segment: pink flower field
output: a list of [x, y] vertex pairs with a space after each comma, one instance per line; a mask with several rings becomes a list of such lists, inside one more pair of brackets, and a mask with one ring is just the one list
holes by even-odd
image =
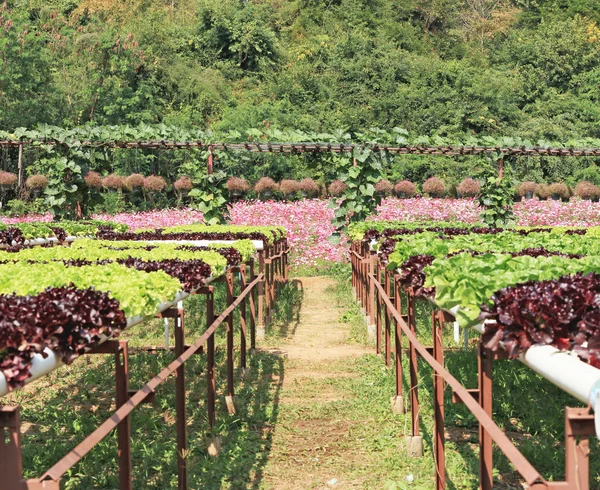
[[428, 198], [412, 198], [408, 199], [386, 198], [377, 209], [376, 214], [371, 219], [375, 221], [384, 221], [388, 220], [397, 221], [406, 221], [410, 222], [419, 221], [441, 221], [475, 223], [480, 221], [480, 210], [477, 202], [473, 199], [450, 199]]
[[288, 239], [292, 249], [291, 264], [297, 266], [314, 266], [323, 261], [332, 262], [342, 262], [347, 260], [348, 249], [343, 240], [339, 245], [332, 245], [327, 239], [335, 230], [332, 221], [334, 217], [334, 210], [328, 208], [329, 200], [307, 199], [301, 201], [291, 202], [260, 201], [240, 202], [229, 205], [229, 223], [241, 225], [273, 225], [285, 227], [288, 233]]
[[[438, 221], [476, 223], [480, 221], [480, 207], [474, 199], [451, 199], [417, 198], [406, 199], [386, 198], [377, 209], [377, 214], [370, 219], [378, 221], [385, 220], [408, 221]], [[550, 200], [542, 201], [535, 199], [529, 199], [514, 204], [513, 208], [518, 226], [600, 226], [600, 203], [577, 199], [572, 199], [568, 202]]]
[[201, 223], [203, 219], [203, 213], [197, 210], [186, 208], [181, 209], [168, 209], [134, 213], [121, 213], [114, 215], [99, 214], [91, 216], [94, 219], [112, 221], [119, 223], [128, 225], [133, 230], [144, 228], [160, 228], [197, 223]]
[[[286, 228], [292, 250], [292, 266], [314, 266], [325, 263], [338, 263], [346, 261], [348, 250], [345, 240], [336, 246], [327, 240], [335, 230], [332, 222], [334, 215], [328, 200], [313, 199], [291, 202], [269, 201], [247, 201], [234, 203], [228, 206], [230, 224], [247, 225], [277, 225]], [[438, 221], [476, 223], [480, 221], [480, 208], [474, 199], [448, 199], [416, 198], [406, 199], [386, 198], [378, 208], [371, 220], [422, 221]], [[514, 209], [517, 224], [523, 226], [600, 226], [600, 203], [576, 199], [567, 202], [531, 199], [516, 203]], [[110, 220], [129, 225], [132, 229], [164, 227], [201, 222], [204, 215], [199, 211], [191, 209], [168, 209], [134, 213], [120, 213], [116, 215], [93, 215], [93, 219]], [[52, 215], [30, 215], [19, 218], [1, 218], [4, 224], [37, 221], [51, 221]]]

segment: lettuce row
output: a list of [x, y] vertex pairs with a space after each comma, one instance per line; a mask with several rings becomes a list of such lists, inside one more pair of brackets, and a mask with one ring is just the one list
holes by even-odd
[[160, 304], [172, 300], [182, 289], [180, 281], [161, 271], [151, 272], [143, 272], [114, 263], [76, 267], [70, 267], [61, 262], [36, 263], [19, 262], [0, 265], [0, 294], [5, 295], [16, 294], [22, 296], [36, 295], [48, 288], [56, 288], [72, 284], [78, 289], [94, 288], [96, 290], [108, 293], [110, 297], [118, 300], [121, 308], [128, 318], [140, 315], [151, 316], [155, 314]]

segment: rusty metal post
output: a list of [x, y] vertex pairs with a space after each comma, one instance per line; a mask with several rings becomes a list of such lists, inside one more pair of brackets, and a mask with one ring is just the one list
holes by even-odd
[[356, 246], [355, 242], [351, 242], [350, 253], [352, 277], [352, 287], [355, 298], [357, 297], [356, 276], [356, 261], [357, 259], [353, 252], [356, 252]]
[[[256, 318], [255, 295], [254, 289], [249, 295], [248, 300], [250, 312], [250, 348], [255, 350], [256, 346]], [[254, 267], [254, 262], [252, 259], [249, 266], [250, 274], [250, 282], [253, 282], [255, 278]]]
[[[486, 349], [480, 341], [478, 356], [478, 375], [479, 403], [488, 415], [492, 417], [492, 353]], [[480, 454], [480, 486], [481, 490], [493, 490], [493, 454], [492, 439], [480, 423], [479, 426]]]
[[[229, 413], [235, 413], [234, 375], [234, 334], [233, 313], [230, 313], [227, 317], [226, 322], [227, 330], [226, 335], [227, 339], [226, 342], [227, 358], [226, 362], [227, 366], [227, 389], [226, 402]], [[226, 275], [226, 286], [227, 292], [226, 294], [227, 308], [234, 302], [233, 293], [233, 274], [229, 271]]]
[[[211, 429], [214, 427], [216, 421], [215, 408], [216, 393], [215, 372], [215, 344], [214, 333], [207, 338], [207, 400], [208, 422]], [[207, 328], [211, 326], [215, 319], [214, 310], [214, 286], [209, 286], [206, 296]]]
[[3, 483], [8, 489], [19, 488], [19, 482], [22, 478], [22, 461], [21, 444], [20, 421], [20, 411], [18, 406], [0, 406], [0, 473]]
[[565, 444], [566, 458], [565, 479], [570, 488], [581, 490], [589, 490], [589, 459], [590, 449], [588, 436], [595, 433], [594, 422], [594, 417], [589, 412], [589, 408], [574, 408], [566, 407], [565, 414]]
[[[391, 366], [391, 330], [390, 315], [388, 310], [383, 304], [384, 308], [385, 334], [385, 358], [386, 366], [389, 367]], [[393, 299], [390, 294], [391, 290], [391, 278], [390, 280], [391, 275], [389, 271], [384, 267], [385, 287], [385, 294], [391, 299]]]
[[[375, 286], [369, 279], [369, 290], [368, 309], [368, 314], [369, 324], [372, 325], [375, 323]], [[367, 267], [367, 274], [376, 276], [375, 269], [375, 259], [374, 255], [369, 252], [369, 261]]]
[[209, 145], [208, 148], [208, 166], [207, 171], [208, 175], [211, 175], [213, 172], [213, 149], [212, 145]]
[[[178, 468], [178, 490], [186, 490], [188, 486], [187, 469], [187, 430], [186, 407], [185, 365], [184, 363], [176, 369], [176, 414], [177, 436]], [[175, 356], [178, 357], [185, 351], [184, 310], [181, 307], [175, 320]]]
[[[382, 324], [381, 313], [381, 304], [382, 302], [381, 295], [378, 288], [375, 292], [375, 300], [376, 332], [375, 331], [376, 338], [376, 353], [379, 354], [381, 353], [381, 328]], [[374, 267], [375, 272], [374, 276], [376, 281], [381, 284], [380, 275], [381, 275], [380, 271], [379, 262], [377, 261]]]
[[[247, 368], [247, 362], [246, 358], [247, 350], [247, 330], [246, 307], [246, 299], [244, 298], [240, 304], [240, 366], [243, 370]], [[247, 280], [246, 281], [247, 274], [246, 265], [242, 264], [240, 267], [240, 294], [246, 288]]]
[[[264, 307], [265, 281], [264, 277], [258, 284], [258, 315], [257, 336], [259, 340], [263, 339], [265, 335], [266, 331], [264, 317]], [[260, 274], [265, 272], [265, 263], [264, 250], [260, 250], [262, 251], [258, 251], [258, 273]]]
[[[395, 413], [404, 413], [403, 384], [402, 357], [402, 331], [400, 327], [399, 322], [395, 320], [394, 322], [395, 328], [395, 373], [396, 387], [395, 396], [391, 399], [392, 409]], [[394, 284], [394, 305], [397, 311], [401, 314], [401, 306], [400, 285], [398, 281], [398, 276], [396, 273], [393, 278]]]
[[[436, 490], [443, 490], [446, 488], [445, 465], [445, 424], [444, 393], [445, 383], [442, 377], [435, 372], [433, 373], [434, 409], [434, 456], [436, 471]], [[444, 361], [443, 344], [442, 340], [443, 332], [442, 326], [443, 316], [440, 311], [434, 311], [432, 315], [433, 351], [433, 358], [443, 366]]]
[[[131, 445], [131, 421], [128, 415], [117, 427], [118, 449], [119, 479], [119, 486], [120, 490], [131, 490], [132, 486], [132, 468]], [[115, 353], [116, 409], [124, 405], [129, 400], [129, 380], [128, 357], [128, 341], [119, 339]]]
[[271, 302], [270, 298], [271, 288], [271, 275], [272, 263], [270, 257], [272, 254], [271, 245], [265, 249], [265, 273], [264, 271], [265, 279], [265, 327], [270, 323], [270, 312]]
[[[412, 343], [410, 343], [409, 352], [410, 393], [411, 422], [412, 436], [415, 437], [420, 435], [419, 428], [419, 411], [418, 388], [418, 363], [417, 352]], [[408, 311], [409, 327], [412, 333], [416, 335], [416, 321], [415, 298], [411, 291], [408, 295]]]

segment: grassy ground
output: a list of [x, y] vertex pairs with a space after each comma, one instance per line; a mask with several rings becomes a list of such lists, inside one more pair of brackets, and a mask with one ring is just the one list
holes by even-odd
[[[431, 370], [420, 365], [420, 391], [425, 458], [411, 460], [405, 455], [404, 436], [409, 432], [409, 416], [392, 414], [388, 404], [394, 389], [394, 374], [371, 350], [362, 316], [351, 295], [348, 268], [338, 268], [326, 289], [316, 297], [331, 315], [319, 329], [305, 295], [315, 294], [302, 288], [307, 281], [299, 278], [284, 289], [277, 306], [276, 322], [258, 351], [249, 357], [250, 374], [243, 379], [237, 375], [238, 414], [228, 415], [222, 402], [225, 383], [222, 332], [217, 353], [219, 402], [216, 427], [211, 434], [206, 421], [204, 357], [199, 355], [187, 363], [190, 488], [274, 490], [288, 488], [396, 488], [431, 489], [433, 484], [431, 385]], [[114, 410], [113, 363], [111, 356], [86, 356], [13, 394], [8, 401], [22, 405], [24, 469], [27, 477], [39, 476], [84, 438]], [[494, 419], [504, 428], [526, 456], [547, 479], [563, 478], [564, 454], [562, 446], [565, 405], [576, 406], [575, 401], [517, 362], [501, 361], [494, 364]], [[177, 470], [175, 447], [174, 379], [160, 386], [155, 403], [137, 408], [132, 417], [134, 488], [176, 488]], [[477, 423], [464, 407], [450, 403], [450, 390], [446, 390], [448, 489], [472, 489], [478, 487]], [[63, 478], [63, 489], [117, 488], [116, 435], [112, 433]], [[136, 354], [130, 357], [131, 388], [139, 387], [169, 362], [172, 354]], [[476, 387], [476, 358], [473, 350], [454, 349], [446, 354], [446, 363], [451, 372], [468, 387]], [[161, 345], [163, 341], [162, 321], [154, 321], [125, 333], [133, 345]], [[186, 325], [187, 340], [191, 342], [205, 329], [203, 300], [199, 297], [189, 301]], [[508, 462], [495, 451], [496, 488], [524, 488]], [[600, 489], [600, 452], [597, 441], [592, 438], [592, 488]], [[427, 306], [419, 310], [421, 336], [426, 344], [429, 333]], [[216, 458], [207, 455], [207, 443], [218, 435], [222, 449]], [[319, 348], [341, 349], [345, 353], [341, 358]], [[335, 339], [319, 335], [339, 331], [343, 336]], [[224, 307], [223, 294], [219, 291], [217, 312]], [[444, 340], [451, 345], [451, 332]]]

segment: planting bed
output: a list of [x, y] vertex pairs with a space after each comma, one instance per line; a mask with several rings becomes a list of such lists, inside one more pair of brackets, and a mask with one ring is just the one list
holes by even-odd
[[[198, 225], [153, 231], [128, 232], [126, 225], [95, 221], [79, 223], [29, 223], [6, 226], [0, 233], [5, 248], [0, 252], [0, 396], [6, 394], [9, 388], [23, 385], [31, 376], [30, 369], [34, 360], [41, 362], [49, 356], [68, 362], [124, 329], [171, 306], [174, 302], [224, 274], [227, 269], [247, 262], [255, 256], [256, 248], [250, 238], [254, 238], [261, 249], [282, 240], [286, 235], [281, 229], [270, 227], [207, 227]], [[67, 240], [74, 243], [70, 246], [51, 246]], [[202, 240], [202, 246], [190, 244], [190, 240]], [[76, 238], [96, 235], [98, 239]], [[34, 246], [27, 243], [39, 243], [47, 246]], [[153, 240], [145, 244], [140, 240]], [[222, 243], [212, 243], [216, 238]]]
[[[517, 358], [551, 382], [592, 408], [596, 413], [594, 430], [594, 416], [582, 409], [567, 409], [567, 485], [586, 480], [587, 459], [576, 460], [579, 444], [587, 444], [587, 439], [575, 443], [575, 437], [600, 433], [600, 289], [600, 229], [557, 227], [492, 229], [466, 224], [378, 222], [353, 225], [348, 233], [352, 239], [354, 282], [358, 297], [366, 308], [370, 323], [375, 323], [378, 351], [381, 335], [385, 335], [385, 359], [390, 362], [390, 322], [396, 323], [396, 347], [404, 330], [410, 340], [410, 399], [413, 437], [419, 435], [417, 387], [417, 349], [440, 377], [434, 379], [435, 444], [438, 488], [445, 488], [443, 463], [444, 383], [451, 385], [455, 398], [466, 404], [480, 423], [482, 474], [482, 488], [492, 488], [491, 459], [491, 443], [492, 437], [529, 485], [543, 479], [491, 420], [491, 359], [495, 356], [501, 358]], [[441, 325], [452, 320], [456, 327], [471, 327], [481, 333], [479, 359], [480, 382], [475, 394], [468, 393], [443, 366]], [[430, 301], [439, 311], [432, 316], [433, 348], [429, 352], [413, 335], [416, 331], [415, 308], [418, 301]], [[402, 370], [397, 346], [396, 352], [397, 398], [402, 399]], [[574, 433], [571, 425], [576, 418], [582, 425]]]

